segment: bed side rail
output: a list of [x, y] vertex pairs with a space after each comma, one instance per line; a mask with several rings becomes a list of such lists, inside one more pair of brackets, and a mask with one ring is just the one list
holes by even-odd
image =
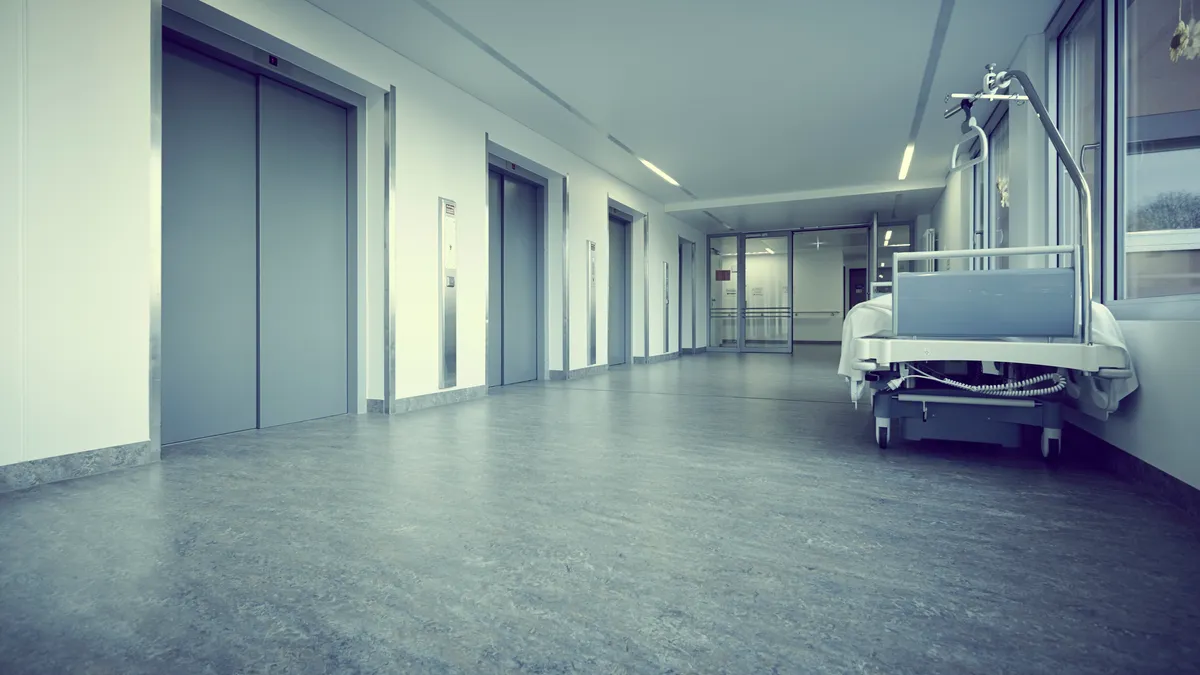
[[[893, 289], [893, 333], [900, 337], [980, 339], [985, 338], [1074, 338], [1084, 341], [1080, 321], [1080, 298], [1082, 294], [1077, 265], [1062, 266], [1061, 256], [1077, 256], [1078, 248], [1070, 245], [896, 253], [895, 257], [896, 273]], [[905, 264], [913, 261], [937, 259], [1014, 257], [1018, 256], [1051, 256], [1059, 258], [1060, 267], [971, 271], [901, 272]]]

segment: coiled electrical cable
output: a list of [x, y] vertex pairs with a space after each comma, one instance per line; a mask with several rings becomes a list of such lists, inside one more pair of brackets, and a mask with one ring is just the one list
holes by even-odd
[[[1067, 385], [1067, 379], [1058, 373], [1048, 373], [1023, 380], [991, 385], [970, 385], [947, 378], [931, 376], [912, 366], [917, 375], [911, 375], [891, 380], [888, 386], [890, 390], [896, 390], [906, 379], [924, 379], [939, 382], [955, 388], [974, 393], [999, 397], [1020, 397], [1043, 396], [1058, 393], [1064, 390]], [[1050, 386], [1034, 389], [1027, 389], [1027, 387], [1051, 381], [1055, 383]]]

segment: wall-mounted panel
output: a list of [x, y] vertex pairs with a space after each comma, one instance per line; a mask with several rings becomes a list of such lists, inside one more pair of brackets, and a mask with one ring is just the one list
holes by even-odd
[[457, 380], [457, 276], [458, 272], [457, 251], [457, 208], [455, 202], [441, 197], [439, 201], [439, 282], [440, 331], [439, 335], [441, 367], [439, 382], [442, 389], [455, 387]]
[[597, 247], [595, 241], [587, 240], [586, 252], [588, 257], [587, 262], [587, 347], [587, 366], [596, 365], [597, 337]]
[[663, 353], [671, 353], [671, 280], [670, 263], [664, 260], [662, 270], [662, 281], [663, 303], [662, 316], [663, 338]]

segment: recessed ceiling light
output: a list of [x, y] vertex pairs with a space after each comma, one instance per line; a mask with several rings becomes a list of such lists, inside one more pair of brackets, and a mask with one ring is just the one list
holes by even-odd
[[653, 164], [647, 160], [639, 158], [642, 163], [649, 169], [671, 185], [677, 187], [680, 185], [676, 180]]
[[899, 180], [905, 180], [907, 177], [915, 148], [915, 143], [909, 143], [905, 149], [899, 174]]

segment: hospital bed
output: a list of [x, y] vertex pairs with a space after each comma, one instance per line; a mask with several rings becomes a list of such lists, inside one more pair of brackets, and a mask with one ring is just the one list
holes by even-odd
[[[945, 117], [965, 111], [964, 137], [952, 151], [951, 174], [986, 160], [988, 139], [971, 114], [971, 105], [980, 99], [1030, 102], [1080, 195], [1081, 227], [1073, 245], [896, 253], [891, 290], [853, 308], [844, 322], [839, 373], [848, 379], [855, 403], [870, 390], [877, 444], [884, 449], [894, 439], [937, 439], [992, 442], [1012, 447], [1021, 444], [1027, 428], [1040, 429], [1041, 455], [1051, 461], [1061, 454], [1062, 406], [1069, 403], [1089, 415], [1105, 420], [1138, 385], [1133, 365], [1118, 324], [1104, 305], [1090, 302], [1091, 198], [1087, 183], [1027, 75], [1019, 71], [997, 72], [989, 65], [980, 93], [950, 95], [962, 102]], [[904, 269], [918, 260], [1004, 259], [1010, 262], [1009, 268], [912, 272]], [[959, 164], [959, 149], [972, 141], [979, 146], [978, 158]], [[1002, 93], [1016, 80], [1024, 88], [1024, 95]]]

